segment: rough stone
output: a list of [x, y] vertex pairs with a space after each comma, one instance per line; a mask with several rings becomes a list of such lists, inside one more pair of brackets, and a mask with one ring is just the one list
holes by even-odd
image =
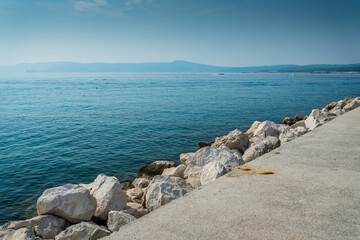
[[176, 167], [164, 169], [164, 170], [162, 174], [162, 175], [167, 176], [172, 176], [184, 178], [184, 172], [186, 168], [187, 167], [183, 164], [181, 164]]
[[350, 111], [360, 106], [360, 101], [356, 99], [353, 100], [344, 106], [343, 110], [348, 111]]
[[325, 109], [328, 111], [332, 110], [337, 104], [337, 102], [333, 102], [331, 103], [327, 105], [326, 105]]
[[136, 187], [138, 188], [133, 188], [126, 191], [126, 195], [129, 197], [132, 202], [136, 202], [141, 203], [141, 199], [144, 193], [142, 190], [143, 189]]
[[147, 189], [146, 196], [146, 208], [151, 211], [156, 209], [163, 205], [183, 196], [187, 193], [193, 190], [193, 187], [187, 182], [183, 179], [178, 177], [166, 176], [155, 176]]
[[280, 125], [270, 121], [264, 121], [259, 125], [254, 133], [254, 136], [257, 136], [263, 139], [264, 139], [269, 136], [271, 136], [278, 137], [280, 133], [278, 129], [280, 128]]
[[294, 120], [297, 122], [303, 120], [303, 117], [299, 114], [298, 114], [294, 116]]
[[280, 141], [279, 139], [275, 137], [269, 136], [264, 140], [256, 144], [250, 146], [245, 152], [243, 156], [244, 161], [247, 162], [251, 161], [260, 156], [280, 146]]
[[208, 147], [206, 146], [210, 146], [215, 142], [200, 142], [198, 143], [199, 147], [199, 148]]
[[104, 226], [100, 226], [92, 222], [82, 222], [77, 224], [76, 224], [69, 227], [67, 229], [63, 231], [55, 237], [55, 240], [96, 240], [106, 236], [110, 235], [111, 232], [105, 227]]
[[252, 138], [253, 137], [256, 130], [261, 123], [262, 122], [256, 121], [252, 124], [252, 125], [247, 131], [246, 133], [248, 134], [249, 138]]
[[39, 215], [44, 215], [49, 214], [58, 216], [63, 218], [67, 220], [72, 223], [77, 223], [77, 222], [90, 220], [96, 208], [96, 199], [90, 195], [90, 191], [84, 187], [78, 185], [68, 184], [63, 186], [53, 188], [45, 190], [43, 194], [40, 197], [37, 202], [37, 210]]
[[213, 148], [218, 148], [221, 146], [225, 146], [229, 148], [230, 149], [236, 149], [243, 153], [246, 149], [247, 148], [249, 143], [249, 139], [248, 134], [242, 132], [237, 129], [234, 130], [228, 133], [228, 135], [221, 137], [216, 138], [214, 143], [210, 146]]
[[149, 210], [143, 207], [141, 204], [132, 202], [128, 202], [127, 204], [127, 208], [124, 208], [126, 209], [120, 211], [131, 215], [135, 217], [135, 218], [139, 218], [149, 213]]
[[121, 185], [116, 177], [109, 177], [101, 173], [91, 184], [84, 185], [96, 199], [97, 205], [94, 214], [95, 217], [101, 220], [106, 220], [109, 212], [112, 210], [121, 210], [126, 207], [126, 196], [121, 187]]
[[186, 166], [188, 165], [187, 162], [190, 158], [192, 158], [195, 153], [191, 152], [189, 153], [184, 153], [180, 154], [180, 162]]
[[161, 175], [164, 169], [174, 167], [177, 165], [174, 162], [170, 161], [156, 161], [152, 163], [144, 166], [139, 170], [138, 177], [152, 178], [153, 177], [157, 175]]
[[312, 130], [316, 128], [317, 127], [322, 125], [315, 117], [311, 116], [309, 116], [305, 121], [305, 125], [308, 130]]
[[41, 240], [37, 237], [36, 237], [33, 231], [30, 227], [26, 227], [24, 228], [20, 228], [16, 230], [12, 229], [1, 228], [0, 231], [0, 239], [3, 240]]
[[141, 188], [145, 188], [150, 184], [151, 180], [147, 178], [136, 178], [131, 184], [132, 187], [137, 188], [135, 187]]
[[221, 164], [217, 162], [211, 162], [207, 164], [206, 164], [202, 170], [201, 176], [200, 177], [200, 181], [201, 185], [205, 185], [206, 184], [213, 181], [219, 177], [223, 175], [228, 172], [227, 171], [226, 168]]
[[123, 212], [117, 211], [110, 211], [108, 216], [107, 223], [108, 229], [112, 232], [117, 231], [123, 226], [137, 219], [133, 216], [129, 214]]

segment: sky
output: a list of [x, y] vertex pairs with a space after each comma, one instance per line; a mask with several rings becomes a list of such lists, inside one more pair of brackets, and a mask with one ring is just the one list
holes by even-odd
[[222, 66], [252, 66], [286, 64], [315, 64], [320, 63], [335, 64], [360, 63], [360, 0], [183, 0], [0, 0], [0, 66], [22, 63], [64, 61], [85, 62], [168, 62], [176, 60], [182, 60]]

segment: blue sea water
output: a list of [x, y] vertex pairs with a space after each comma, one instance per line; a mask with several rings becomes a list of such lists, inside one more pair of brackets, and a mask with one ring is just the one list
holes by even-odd
[[262, 73], [254, 74], [226, 74], [222, 76], [215, 74], [162, 74], [74, 73], [63, 74], [47, 73], [6, 74], [1, 73], [0, 79], [0, 225], [8, 221], [31, 216], [37, 199], [45, 189], [69, 183], [86, 183], [92, 181], [100, 173], [117, 176], [122, 182], [133, 178], [141, 166], [156, 160], [170, 160], [178, 162], [180, 153], [198, 150], [199, 141], [211, 141], [217, 136], [221, 136], [236, 128], [246, 130], [256, 120], [270, 120], [278, 122], [287, 116], [291, 117], [299, 113], [303, 116], [310, 113], [312, 109], [322, 107], [333, 101], [360, 95], [360, 74], [297, 74], [294, 78], [289, 74]]

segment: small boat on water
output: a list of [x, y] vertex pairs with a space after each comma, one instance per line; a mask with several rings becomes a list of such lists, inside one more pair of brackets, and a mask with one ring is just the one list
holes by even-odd
[[219, 75], [224, 75], [224, 73], [219, 73]]

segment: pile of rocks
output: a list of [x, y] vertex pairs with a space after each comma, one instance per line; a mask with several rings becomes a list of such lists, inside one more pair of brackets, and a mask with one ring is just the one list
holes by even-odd
[[39, 239], [73, 240], [88, 239], [95, 240], [106, 236], [142, 216], [182, 196], [197, 188], [213, 181], [217, 178], [262, 155], [278, 147], [282, 144], [302, 135], [360, 105], [360, 98], [349, 98], [329, 104], [323, 108], [313, 110], [309, 116], [304, 118], [297, 114], [294, 118], [285, 118], [281, 125], [270, 121], [259, 122], [255, 121], [247, 132], [242, 132], [236, 129], [230, 132], [225, 136], [216, 138], [214, 142], [200, 144], [200, 149], [195, 152], [180, 154], [180, 160], [181, 164], [177, 166], [173, 161], [156, 161], [141, 168], [136, 178], [124, 192], [117, 178], [100, 174], [92, 183], [75, 185], [70, 184], [45, 190], [37, 202], [37, 211], [39, 216], [27, 220], [8, 222], [0, 228], [0, 239]]

